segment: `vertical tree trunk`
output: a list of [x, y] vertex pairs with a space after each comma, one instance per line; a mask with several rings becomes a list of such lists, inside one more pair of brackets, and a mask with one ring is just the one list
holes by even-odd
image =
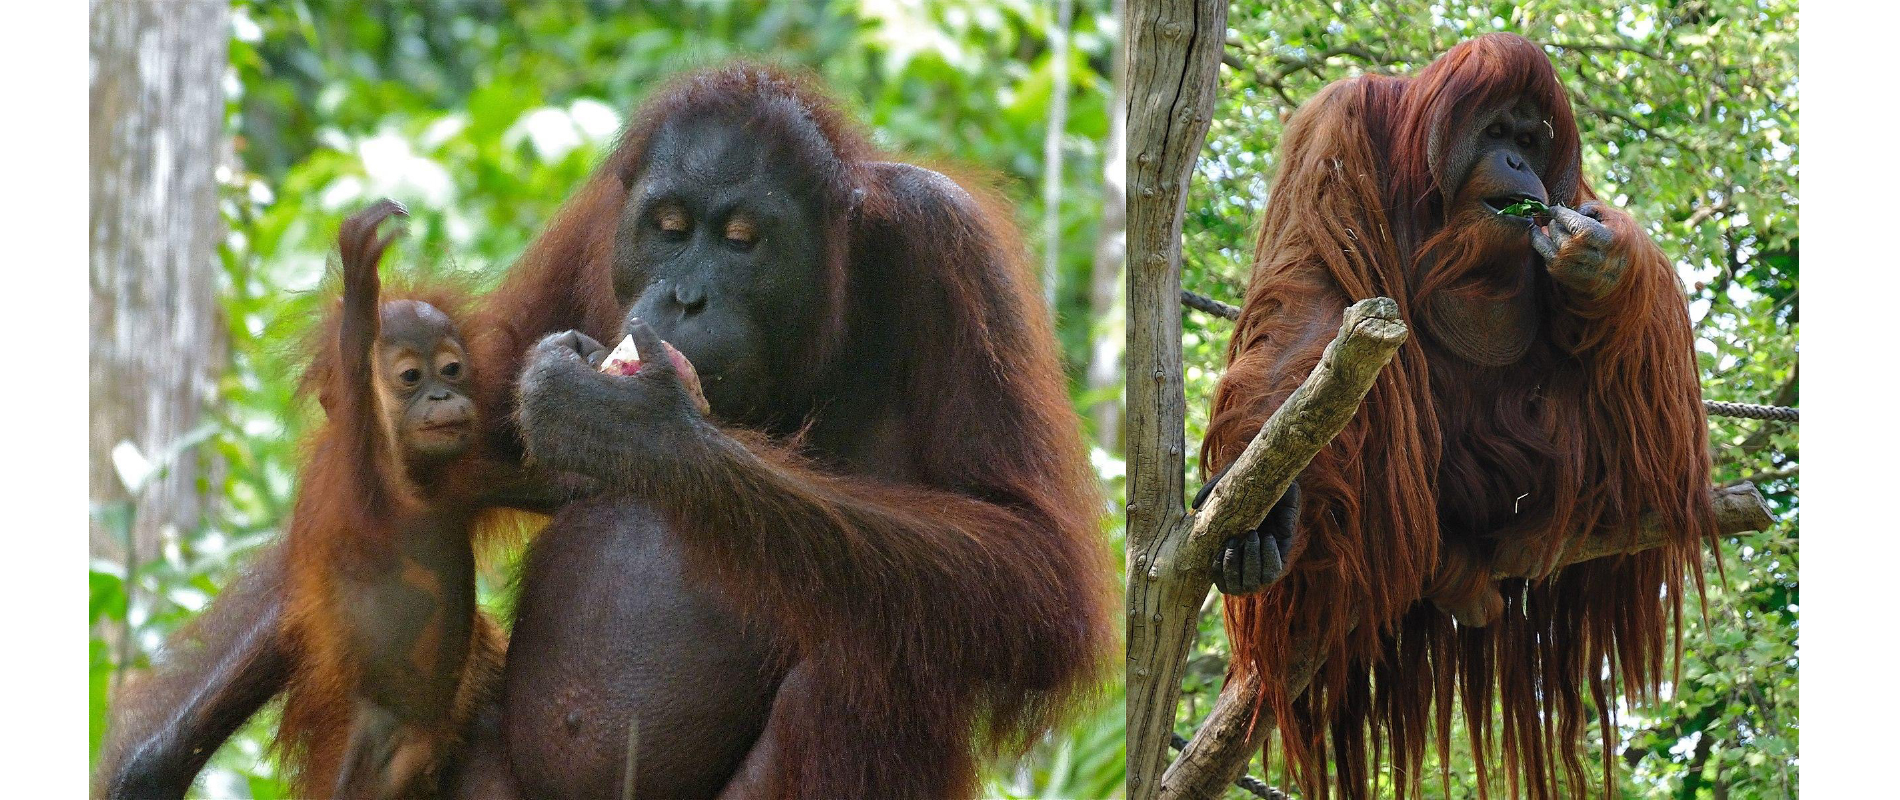
[[1125, 38], [1130, 58], [1128, 86], [1128, 343], [1126, 362], [1128, 432], [1127, 549], [1130, 580], [1127, 601], [1127, 796], [1133, 800], [1155, 798], [1169, 760], [1168, 750], [1180, 687], [1181, 664], [1194, 632], [1169, 623], [1160, 609], [1199, 605], [1207, 586], [1195, 597], [1149, 595], [1151, 590], [1183, 591], [1184, 581], [1147, 582], [1137, 576], [1170, 567], [1158, 562], [1170, 550], [1169, 534], [1184, 526], [1185, 409], [1180, 301], [1181, 235], [1188, 182], [1210, 124], [1226, 30], [1227, 0], [1150, 0], [1131, 7]]
[[225, 0], [93, 0], [90, 6], [90, 376], [89, 496], [93, 505], [133, 502], [132, 554], [95, 521], [91, 533], [94, 552], [143, 560], [155, 553], [167, 530], [187, 530], [196, 525], [205, 500], [199, 485], [205, 466], [189, 452], [174, 460], [133, 497], [115, 472], [113, 450], [125, 442], [154, 467], [164, 468], [166, 455], [198, 424], [214, 392], [217, 369], [225, 354], [223, 330], [216, 307], [220, 222], [215, 181], [224, 117], [223, 80], [228, 58], [228, 9]]
[[[1102, 210], [1091, 272], [1091, 325], [1095, 330], [1087, 374], [1087, 387], [1091, 395], [1108, 396], [1090, 410], [1097, 441], [1109, 452], [1122, 452], [1121, 403], [1118, 392], [1111, 392], [1124, 378], [1121, 368], [1125, 326], [1120, 303], [1126, 251], [1126, 155], [1127, 69], [1128, 50], [1118, 42], [1112, 79], [1113, 92], [1109, 133], [1103, 155]], [[1127, 9], [1124, 0], [1115, 0], [1112, 13], [1126, 27]]]

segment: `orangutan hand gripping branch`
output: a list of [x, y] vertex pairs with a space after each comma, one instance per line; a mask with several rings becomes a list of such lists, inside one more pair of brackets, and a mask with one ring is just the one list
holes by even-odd
[[[1389, 753], [1400, 797], [1417, 790], [1425, 741], [1448, 745], [1454, 696], [1465, 706], [1475, 762], [1483, 771], [1495, 746], [1516, 792], [1532, 797], [1570, 796], [1589, 790], [1578, 754], [1588, 686], [1607, 738], [1614, 737], [1612, 691], [1647, 695], [1661, 679], [1669, 620], [1679, 616], [1685, 570], [1699, 581], [1699, 548], [1714, 537], [1706, 434], [1687, 310], [1671, 264], [1628, 215], [1599, 203], [1580, 173], [1579, 136], [1565, 92], [1541, 48], [1519, 37], [1496, 33], [1457, 46], [1414, 77], [1365, 76], [1335, 83], [1303, 105], [1288, 123], [1247, 291], [1202, 452], [1207, 472], [1223, 470], [1312, 368], [1347, 304], [1378, 295], [1393, 297], [1416, 332], [1375, 385], [1359, 415], [1300, 475], [1293, 514], [1270, 514], [1263, 528], [1285, 551], [1230, 541], [1223, 559], [1238, 563], [1224, 603], [1236, 674], [1263, 673], [1260, 703], [1278, 729], [1295, 776], [1311, 796], [1366, 797], [1376, 776], [1368, 754]], [[1572, 539], [1626, 529], [1645, 511], [1657, 512], [1676, 536], [1666, 548], [1554, 570]], [[1304, 694], [1291, 697], [1279, 680], [1291, 641], [1322, 642], [1324, 661]], [[1278, 584], [1244, 579], [1281, 566], [1288, 572]], [[1542, 576], [1535, 580], [1493, 580], [1493, 572]], [[1502, 705], [1501, 729], [1493, 731], [1492, 698]]]

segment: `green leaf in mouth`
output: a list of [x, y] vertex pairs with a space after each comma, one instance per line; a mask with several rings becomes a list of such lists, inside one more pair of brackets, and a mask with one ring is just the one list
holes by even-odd
[[1496, 214], [1530, 217], [1548, 214], [1548, 207], [1542, 202], [1529, 198], [1525, 198], [1499, 210]]

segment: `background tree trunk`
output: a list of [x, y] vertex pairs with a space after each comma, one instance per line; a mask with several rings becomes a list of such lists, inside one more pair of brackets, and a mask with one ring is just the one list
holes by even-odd
[[1069, 42], [1073, 18], [1073, 0], [1056, 0], [1057, 19], [1049, 34], [1052, 72], [1052, 88], [1044, 142], [1043, 209], [1044, 266], [1043, 273], [1045, 303], [1053, 315], [1058, 307], [1057, 303], [1061, 280], [1060, 267], [1061, 217], [1060, 212], [1064, 156], [1062, 140], [1068, 119], [1068, 96], [1070, 83]]
[[[95, 516], [91, 529], [92, 552], [133, 562], [153, 557], [168, 531], [188, 530], [197, 525], [207, 492], [201, 485], [209, 467], [188, 448], [167, 465], [167, 457], [199, 423], [213, 394], [226, 339], [216, 303], [220, 225], [215, 171], [223, 141], [224, 77], [228, 59], [229, 19], [226, 0], [93, 0], [90, 6], [90, 94], [89, 499], [95, 509], [131, 503], [132, 550]], [[113, 449], [134, 475], [141, 460], [158, 469], [136, 494], [130, 493], [115, 469]], [[131, 455], [120, 443], [129, 443], [143, 459]]]
[[[1098, 442], [1108, 453], [1122, 453], [1120, 388], [1125, 377], [1120, 365], [1125, 341], [1125, 323], [1121, 305], [1126, 246], [1126, 170], [1127, 48], [1117, 45], [1112, 76], [1113, 94], [1108, 139], [1103, 151], [1102, 213], [1091, 270], [1090, 318], [1094, 333], [1086, 379], [1090, 395], [1106, 397], [1089, 409]], [[1126, 2], [1115, 0], [1114, 18], [1127, 23]]]

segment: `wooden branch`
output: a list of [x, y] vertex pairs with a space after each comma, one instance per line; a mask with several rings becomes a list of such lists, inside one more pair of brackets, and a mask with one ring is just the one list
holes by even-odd
[[1232, 463], [1192, 519], [1191, 532], [1180, 553], [1177, 569], [1212, 580], [1213, 555], [1226, 539], [1256, 527], [1310, 460], [1347, 425], [1384, 366], [1393, 358], [1409, 333], [1393, 300], [1381, 297], [1360, 301], [1346, 310], [1338, 338], [1328, 344], [1312, 373], [1269, 418], [1238, 458]]
[[[1165, 774], [1162, 796], [1171, 800], [1215, 800], [1244, 772], [1253, 755], [1261, 750], [1273, 728], [1272, 720], [1263, 720], [1249, 732], [1247, 725], [1258, 680], [1241, 685], [1239, 681], [1224, 686], [1216, 704], [1176, 763]], [[1725, 536], [1766, 529], [1776, 522], [1763, 497], [1752, 483], [1712, 488], [1717, 530]], [[1631, 534], [1586, 537], [1564, 555], [1562, 567], [1602, 557], [1640, 552], [1667, 544], [1670, 536], [1649, 513]], [[1295, 643], [1287, 688], [1294, 698], [1304, 691], [1319, 666], [1318, 649], [1312, 642]], [[1520, 577], [1494, 573], [1497, 578]]]
[[[1635, 530], [1621, 535], [1585, 536], [1574, 542], [1565, 553], [1559, 566], [1567, 566], [1603, 557], [1638, 553], [1663, 546], [1672, 539], [1672, 532], [1663, 527], [1654, 513], [1645, 514]], [[1764, 530], [1773, 525], [1775, 520], [1762, 495], [1752, 482], [1712, 489], [1714, 511], [1718, 532], [1725, 535]], [[1530, 577], [1494, 571], [1494, 578]]]
[[1554, 41], [1544, 43], [1545, 47], [1581, 52], [1618, 53], [1629, 53], [1656, 61], [1667, 61], [1658, 54], [1649, 50], [1627, 42], [1612, 42]]
[[[1214, 554], [1226, 539], [1257, 526], [1295, 478], [1355, 415], [1381, 369], [1389, 363], [1408, 334], [1393, 300], [1374, 297], [1346, 309], [1338, 337], [1328, 344], [1314, 370], [1265, 423], [1211, 491], [1198, 513], [1174, 518], [1162, 537], [1143, 539], [1131, 552], [1129, 582], [1129, 726], [1131, 790], [1135, 766], [1132, 759], [1139, 736], [1158, 740], [1164, 754], [1179, 697], [1181, 676], [1194, 644], [1201, 602], [1212, 584]], [[1163, 780], [1142, 797], [1171, 796]], [[1232, 782], [1224, 773], [1220, 787]]]
[[[1181, 231], [1189, 180], [1210, 124], [1226, 30], [1227, 0], [1157, 0], [1129, 10], [1126, 26], [1127, 88], [1128, 263], [1126, 384], [1128, 453], [1127, 524], [1131, 577], [1165, 557], [1162, 548], [1178, 547], [1184, 529], [1185, 401], [1182, 373], [1180, 290]], [[1183, 667], [1194, 636], [1193, 618], [1208, 587], [1193, 595], [1178, 579], [1161, 584], [1130, 579], [1127, 639], [1127, 796], [1132, 800], [1155, 798], [1165, 769]]]
[[1239, 308], [1215, 299], [1183, 289], [1181, 293], [1181, 302], [1188, 307], [1202, 312], [1232, 320], [1237, 320], [1239, 315]]
[[[1260, 679], [1257, 673], [1224, 685], [1210, 713], [1180, 756], [1164, 775], [1161, 796], [1169, 800], [1217, 800], [1225, 795], [1226, 787], [1234, 784], [1244, 775], [1253, 755], [1261, 751], [1274, 729], [1273, 720], [1265, 719], [1249, 728]], [[1289, 664], [1288, 689], [1296, 696], [1303, 692], [1319, 666], [1318, 647], [1311, 642], [1298, 642], [1292, 648], [1301, 655]]]
[[1762, 470], [1744, 477], [1738, 478], [1722, 484], [1723, 489], [1744, 484], [1753, 484], [1758, 487], [1765, 484], [1786, 480], [1798, 476], [1799, 472], [1799, 465], [1788, 465], [1780, 467]]
[[1216, 800], [1244, 773], [1253, 753], [1259, 752], [1273, 728], [1270, 723], [1250, 727], [1253, 707], [1261, 685], [1260, 677], [1256, 672], [1227, 681], [1223, 686], [1210, 713], [1180, 755], [1164, 774], [1161, 795], [1170, 798], [1201, 798]]

